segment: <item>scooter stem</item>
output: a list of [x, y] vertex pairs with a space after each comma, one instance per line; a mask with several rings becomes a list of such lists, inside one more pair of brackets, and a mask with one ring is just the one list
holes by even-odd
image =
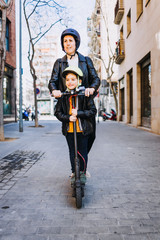
[[[77, 187], [80, 186], [80, 163], [78, 158], [77, 147], [77, 133], [76, 122], [73, 122], [74, 139], [75, 155], [75, 173], [76, 185]], [[72, 105], [74, 109], [75, 107], [76, 96], [72, 96]]]
[[[77, 154], [78, 156], [77, 151], [77, 133], [76, 122], [73, 122], [73, 126], [74, 138], [75, 154], [75, 158], [77, 158]], [[74, 96], [72, 96], [72, 105], [74, 109], [75, 107], [75, 101], [76, 97]]]

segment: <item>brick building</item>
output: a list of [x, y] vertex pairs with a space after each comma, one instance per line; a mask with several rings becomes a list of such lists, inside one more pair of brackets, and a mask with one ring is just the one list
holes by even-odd
[[15, 19], [15, 0], [13, 0], [11, 5], [7, 11], [6, 31], [6, 60], [4, 77], [3, 84], [3, 95], [4, 93], [3, 100], [4, 117], [4, 121], [6, 121], [15, 120], [16, 116], [16, 38]]

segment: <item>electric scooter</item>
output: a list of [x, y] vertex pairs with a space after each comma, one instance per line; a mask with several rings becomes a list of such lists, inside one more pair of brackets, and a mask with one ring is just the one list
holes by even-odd
[[[73, 196], [75, 196], [76, 200], [76, 206], [78, 209], [82, 207], [82, 197], [84, 197], [84, 184], [81, 183], [80, 178], [80, 161], [78, 157], [77, 144], [77, 135], [76, 122], [73, 122], [74, 139], [75, 157], [75, 182], [71, 186], [73, 189]], [[79, 87], [78, 91], [73, 90], [70, 92], [65, 92], [61, 94], [64, 95], [71, 95], [72, 97], [72, 104], [73, 108], [75, 108], [75, 104], [76, 96], [79, 95], [84, 95], [85, 89], [84, 87]]]

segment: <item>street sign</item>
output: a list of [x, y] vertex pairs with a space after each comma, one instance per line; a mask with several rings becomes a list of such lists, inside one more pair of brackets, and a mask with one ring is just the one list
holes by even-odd
[[39, 88], [36, 88], [36, 94], [38, 95], [40, 92]]

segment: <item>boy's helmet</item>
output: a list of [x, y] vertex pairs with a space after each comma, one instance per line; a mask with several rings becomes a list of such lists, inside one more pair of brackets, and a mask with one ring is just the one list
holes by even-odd
[[62, 76], [65, 78], [68, 73], [73, 73], [81, 78], [83, 77], [83, 73], [79, 67], [71, 66], [68, 67], [63, 71]]
[[74, 29], [71, 28], [64, 30], [61, 35], [61, 43], [62, 49], [64, 52], [63, 39], [66, 35], [70, 35], [74, 37], [76, 44], [76, 50], [79, 48], [80, 44], [80, 37], [79, 33]]

